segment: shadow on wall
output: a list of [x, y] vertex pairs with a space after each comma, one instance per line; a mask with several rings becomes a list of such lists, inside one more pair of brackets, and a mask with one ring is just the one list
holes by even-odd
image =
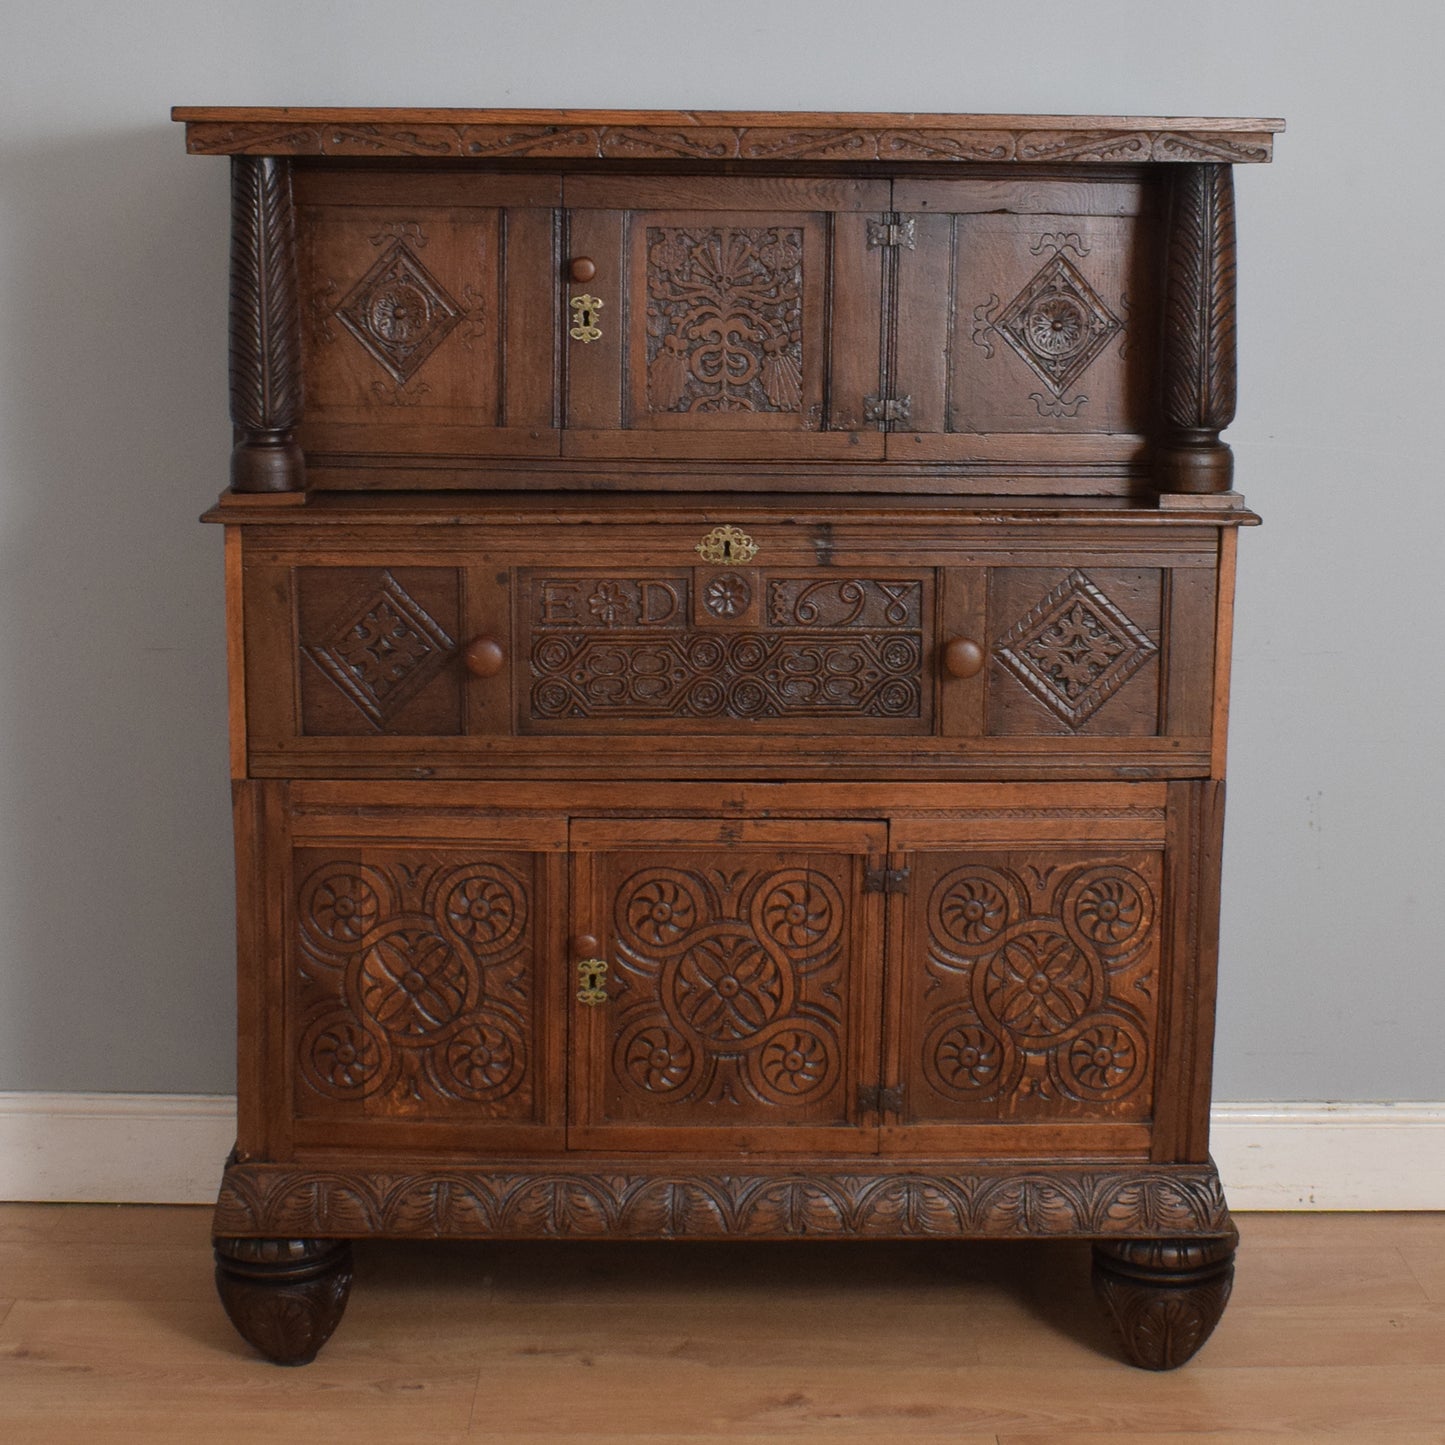
[[6, 322], [0, 330], [0, 837], [0, 1090], [222, 1092], [232, 1088], [233, 989], [220, 534], [195, 519], [225, 483], [228, 443], [225, 404], [227, 168], [187, 161], [179, 127], [159, 124], [0, 152], [0, 176], [10, 200]]

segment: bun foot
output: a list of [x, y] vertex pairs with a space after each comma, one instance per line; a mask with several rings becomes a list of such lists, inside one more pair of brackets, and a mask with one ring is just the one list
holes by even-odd
[[1131, 1240], [1095, 1244], [1093, 1251], [1093, 1286], [1110, 1316], [1129, 1362], [1149, 1370], [1171, 1370], [1186, 1363], [1210, 1337], [1230, 1297], [1238, 1235], [1234, 1232], [1227, 1239]]
[[217, 1290], [227, 1315], [242, 1338], [275, 1364], [300, 1365], [309, 1363], [332, 1334], [345, 1310], [352, 1279], [351, 1247], [349, 1241], [233, 1238], [218, 1238], [214, 1240]]

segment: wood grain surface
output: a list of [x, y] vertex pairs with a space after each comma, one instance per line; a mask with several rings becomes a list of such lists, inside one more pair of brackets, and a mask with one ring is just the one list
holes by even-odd
[[356, 1299], [326, 1351], [304, 1371], [279, 1371], [258, 1359], [229, 1328], [212, 1295], [207, 1210], [5, 1205], [0, 1213], [0, 1436], [13, 1445], [195, 1445], [199, 1441], [372, 1445], [418, 1442], [642, 1442], [814, 1440], [869, 1445], [933, 1438], [957, 1445], [1250, 1445], [1263, 1439], [1360, 1445], [1436, 1445], [1445, 1435], [1445, 1215], [1245, 1215], [1237, 1294], [1212, 1340], [1185, 1372], [1159, 1377], [1121, 1367], [1089, 1293], [1087, 1245], [840, 1245], [358, 1245]]

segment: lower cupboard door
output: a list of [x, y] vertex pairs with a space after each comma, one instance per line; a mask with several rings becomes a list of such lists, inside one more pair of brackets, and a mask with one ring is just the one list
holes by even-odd
[[866, 889], [869, 868], [883, 861], [887, 828], [879, 821], [650, 819], [573, 820], [571, 835], [576, 999], [572, 1006], [568, 1146], [583, 1150], [727, 1153], [810, 1151], [865, 1154], [877, 1151], [877, 1115], [859, 1085], [876, 1080], [880, 1046], [877, 1003], [881, 988], [883, 897]]
[[565, 886], [565, 819], [494, 817], [471, 825], [417, 811], [389, 818], [379, 826], [344, 814], [311, 813], [294, 819], [285, 879], [287, 1054], [291, 1062], [290, 1140], [301, 1151], [339, 1147], [465, 1153], [557, 1149], [563, 1144], [559, 1014]]
[[1150, 786], [1157, 808], [1122, 789], [1119, 807], [990, 808], [938, 822], [914, 818], [894, 822], [895, 861], [909, 868], [909, 890], [890, 899], [889, 1032], [885, 1078], [896, 1086], [882, 1132], [884, 1153], [949, 1153], [974, 1157], [1149, 1156], [1154, 1123], [1164, 971], [1165, 789]]

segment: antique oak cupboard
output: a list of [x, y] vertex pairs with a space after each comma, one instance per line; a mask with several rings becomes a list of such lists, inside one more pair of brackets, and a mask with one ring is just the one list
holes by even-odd
[[1207, 1148], [1232, 580], [1243, 509], [1220, 432], [1234, 415], [1233, 164], [1268, 161], [1280, 121], [1013, 116], [180, 109], [192, 153], [232, 157], [231, 485], [207, 519], [225, 524], [240, 956], [239, 1132], [214, 1220], [219, 1293], [240, 1333], [273, 1360], [310, 1360], [342, 1315], [354, 1238], [1075, 1237], [1094, 1241], [1095, 1282], [1132, 1362], [1178, 1366], [1208, 1337], [1229, 1295], [1236, 1237]]

